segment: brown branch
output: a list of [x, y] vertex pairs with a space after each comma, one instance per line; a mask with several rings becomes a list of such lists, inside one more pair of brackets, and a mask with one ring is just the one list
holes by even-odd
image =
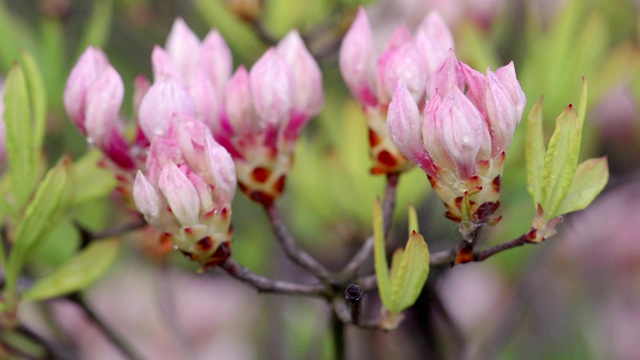
[[93, 241], [98, 240], [119, 236], [135, 230], [140, 229], [147, 225], [147, 223], [143, 217], [139, 213], [136, 219], [132, 222], [116, 225], [99, 232], [92, 232], [81, 225], [77, 223], [74, 224], [80, 232], [81, 240], [81, 248], [85, 247]]
[[502, 243], [481, 251], [474, 253], [473, 261], [482, 261], [492, 256], [504, 251], [530, 243], [528, 234], [524, 234], [507, 242]]
[[[384, 224], [384, 229], [385, 237], [389, 232], [396, 200], [396, 195], [399, 178], [399, 174], [388, 174], [384, 200], [382, 205]], [[349, 278], [354, 276], [362, 265], [370, 255], [373, 250], [374, 240], [374, 236], [369, 236], [350, 261], [340, 273], [341, 277]]]
[[303, 250], [298, 247], [294, 238], [289, 233], [284, 223], [277, 207], [273, 204], [272, 204], [265, 207], [276, 236], [280, 245], [288, 257], [294, 262], [307, 270], [317, 278], [326, 281], [330, 279], [331, 275], [327, 269], [313, 257]]
[[241, 281], [250, 285], [260, 292], [306, 296], [313, 297], [328, 298], [328, 292], [324, 286], [320, 284], [314, 285], [306, 285], [270, 279], [253, 273], [249, 270], [229, 257], [220, 267], [233, 277]]

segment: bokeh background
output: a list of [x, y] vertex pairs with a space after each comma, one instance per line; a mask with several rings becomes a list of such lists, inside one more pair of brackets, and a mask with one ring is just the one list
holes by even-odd
[[[139, 73], [151, 78], [150, 54], [155, 43], [162, 46], [175, 18], [181, 16], [201, 39], [213, 27], [221, 32], [234, 54], [234, 67], [253, 64], [269, 46], [269, 39], [277, 40], [292, 28], [299, 28], [321, 65], [327, 101], [324, 111], [307, 126], [296, 150], [296, 161], [285, 197], [279, 201], [293, 234], [302, 246], [334, 270], [340, 269], [371, 231], [371, 209], [376, 197], [382, 195], [385, 179], [370, 175], [365, 122], [359, 106], [350, 96], [337, 67], [338, 45], [359, 4], [365, 5], [380, 48], [396, 26], [403, 23], [413, 30], [430, 10], [439, 10], [455, 35], [457, 57], [477, 69], [496, 68], [512, 60], [529, 102], [524, 115], [543, 94], [545, 125], [550, 136], [555, 119], [566, 105], [578, 102], [582, 75], [589, 81], [589, 101], [581, 158], [608, 155], [611, 176], [608, 187], [587, 210], [567, 216], [556, 236], [539, 245], [520, 247], [479, 263], [432, 271], [424, 292], [399, 329], [391, 333], [348, 328], [347, 337], [348, 356], [354, 359], [496, 358], [505, 359], [640, 359], [640, 56], [640, 3], [636, 0], [379, 0], [189, 0], [6, 0], [0, 2], [0, 74], [7, 74], [22, 48], [36, 57], [44, 77], [49, 103], [45, 155], [53, 164], [66, 152], [79, 159], [87, 150], [87, 143], [66, 116], [61, 102], [66, 78], [79, 55], [89, 43], [103, 48], [127, 86], [123, 116], [132, 120], [132, 82]], [[126, 245], [111, 271], [85, 294], [90, 304], [146, 359], [332, 359], [329, 329], [330, 308], [320, 300], [260, 294], [218, 271], [201, 274], [178, 253], [160, 257], [153, 251], [152, 234], [138, 231], [126, 237]], [[238, 194], [234, 203], [234, 258], [255, 272], [276, 278], [310, 283], [313, 279], [288, 261], [274, 241], [263, 209]], [[21, 317], [45, 337], [58, 337], [80, 349], [82, 359], [117, 359], [121, 356], [69, 301], [53, 300], [21, 308]], [[31, 274], [43, 274], [72, 256], [80, 242], [74, 222], [96, 231], [127, 221], [132, 215], [115, 195], [77, 207], [52, 233], [29, 266]], [[444, 206], [431, 195], [423, 172], [416, 169], [401, 177], [393, 230], [398, 246], [404, 242], [407, 202], [418, 207], [422, 232], [432, 251], [450, 248], [459, 240], [455, 225], [443, 218]], [[528, 229], [535, 209], [525, 187], [523, 127], [519, 128], [507, 156], [499, 225], [483, 232], [480, 247], [515, 238]], [[366, 295], [364, 316], [378, 317], [379, 302], [375, 292]], [[242, 18], [259, 16], [263, 32]]]

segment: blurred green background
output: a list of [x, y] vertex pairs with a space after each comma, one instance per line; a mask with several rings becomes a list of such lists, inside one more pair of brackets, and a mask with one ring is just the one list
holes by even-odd
[[[640, 138], [638, 105], [640, 98], [640, 4], [631, 0], [508, 1], [504, 0], [466, 1], [365, 1], [376, 36], [383, 40], [403, 21], [411, 30], [433, 9], [441, 11], [455, 36], [457, 57], [478, 70], [495, 69], [512, 60], [529, 102], [524, 116], [540, 96], [544, 96], [545, 125], [550, 135], [555, 119], [566, 105], [578, 102], [582, 76], [589, 81], [589, 104], [581, 158], [608, 155], [612, 183], [589, 210], [567, 217], [557, 236], [538, 246], [515, 249], [480, 264], [465, 265], [453, 270], [432, 273], [427, 290], [398, 331], [389, 334], [350, 329], [347, 335], [351, 358], [423, 358], [436, 355], [447, 359], [460, 347], [472, 358], [640, 358], [640, 345], [628, 339], [640, 338], [640, 256], [636, 215], [640, 209]], [[238, 359], [324, 359], [332, 357], [328, 333], [328, 308], [319, 301], [267, 295], [260, 296], [221, 274], [194, 275], [195, 266], [172, 253], [170, 270], [163, 269], [132, 236], [127, 249], [107, 278], [87, 293], [109, 320], [148, 358], [188, 357]], [[181, 1], [139, 0], [59, 0], [21, 1], [0, 1], [0, 73], [6, 75], [22, 48], [34, 55], [44, 76], [49, 105], [45, 153], [50, 164], [66, 152], [78, 158], [87, 151], [86, 141], [69, 122], [61, 103], [66, 78], [80, 53], [90, 44], [103, 48], [127, 86], [123, 116], [133, 120], [131, 95], [134, 77], [139, 73], [151, 78], [150, 53], [155, 44], [163, 45], [174, 19], [181, 16], [201, 39], [211, 27], [219, 30], [232, 50], [235, 66], [254, 63], [269, 46], [251, 24], [240, 19], [258, 2], [250, 0], [203, 0]], [[333, 270], [339, 270], [370, 232], [372, 202], [383, 193], [384, 178], [370, 176], [365, 122], [358, 104], [350, 97], [337, 69], [337, 46], [355, 13], [358, 0], [264, 0], [258, 7], [259, 18], [270, 37], [277, 40], [292, 28], [298, 28], [320, 59], [327, 101], [324, 111], [308, 125], [296, 149], [296, 161], [284, 198], [280, 200], [286, 221], [301, 245]], [[289, 280], [313, 281], [286, 260], [273, 240], [264, 212], [239, 193], [234, 202], [234, 258], [255, 272]], [[524, 127], [519, 128], [507, 156], [500, 212], [504, 219], [498, 226], [483, 232], [481, 246], [504, 241], [528, 230], [534, 208], [525, 188]], [[71, 256], [80, 240], [72, 224], [74, 220], [95, 231], [123, 222], [131, 215], [114, 195], [79, 207], [53, 232], [32, 265], [34, 273], [44, 273]], [[404, 243], [406, 203], [413, 203], [419, 210], [422, 231], [432, 251], [448, 248], [457, 242], [456, 227], [442, 216], [444, 208], [430, 193], [425, 176], [417, 169], [401, 176], [394, 228], [398, 244]], [[140, 307], [162, 308], [158, 294], [146, 288], [161, 289], [169, 283], [181, 325], [192, 350], [182, 348], [170, 329], [159, 330], [143, 324], [163, 323], [163, 310], [149, 314]], [[69, 333], [88, 358], [104, 358], [101, 354], [118, 355], [77, 330]], [[457, 327], [453, 329], [433, 308], [435, 297], [441, 300]], [[377, 294], [367, 296], [368, 316], [377, 316]], [[27, 317], [38, 323], [39, 311], [31, 309]], [[90, 326], [72, 318], [69, 322], [81, 328]], [[161, 343], [165, 357], [151, 349]]]

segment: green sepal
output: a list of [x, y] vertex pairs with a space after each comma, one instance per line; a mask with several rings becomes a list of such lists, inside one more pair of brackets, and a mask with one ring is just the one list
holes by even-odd
[[[415, 231], [410, 236], [404, 251], [401, 255], [401, 261], [399, 266], [392, 264], [392, 269], [397, 269], [392, 276], [393, 280], [391, 283], [391, 302], [390, 306], [385, 306], [390, 313], [397, 313], [401, 312], [412, 305], [418, 297], [426, 281], [429, 271], [429, 252], [428, 247], [422, 236]], [[393, 261], [399, 260], [399, 256], [394, 256]]]
[[543, 174], [542, 179], [542, 198], [541, 205], [544, 212], [544, 219], [550, 219], [554, 217], [559, 206], [569, 190], [577, 165], [580, 147], [581, 130], [578, 116], [570, 104], [557, 119], [555, 130], [550, 140], [548, 149], [545, 157]]
[[48, 231], [61, 218], [70, 202], [71, 192], [74, 187], [71, 175], [71, 161], [69, 157], [64, 157], [55, 167], [48, 171], [45, 177], [38, 187], [34, 197], [27, 207], [24, 216], [17, 225], [12, 250], [9, 256], [6, 272], [6, 292], [9, 297], [15, 296], [15, 285], [23, 266], [30, 254], [46, 236]]
[[542, 176], [544, 168], [545, 155], [546, 151], [544, 144], [543, 121], [543, 112], [542, 110], [543, 100], [541, 97], [531, 110], [527, 118], [525, 156], [527, 180], [527, 190], [533, 199], [535, 208], [542, 201]]
[[94, 242], [54, 271], [37, 280], [34, 285], [25, 291], [21, 297], [21, 301], [39, 301], [61, 296], [81, 290], [90, 286], [102, 277], [111, 266], [117, 257], [120, 245], [120, 241], [116, 239], [108, 239]]
[[105, 168], [100, 166], [98, 162], [105, 157], [98, 150], [94, 149], [87, 153], [75, 163], [73, 167], [76, 184], [76, 190], [74, 196], [74, 205], [106, 196], [111, 193], [118, 183], [111, 172]]
[[609, 175], [607, 157], [600, 157], [587, 160], [583, 162], [577, 167], [572, 183], [566, 196], [556, 211], [557, 215], [562, 215], [583, 209], [589, 205], [604, 188], [608, 180]]
[[379, 294], [382, 303], [385, 308], [389, 308], [391, 305], [391, 291], [389, 275], [389, 267], [386, 259], [384, 225], [382, 210], [379, 199], [376, 199], [373, 210], [373, 222], [374, 244], [374, 264]]
[[22, 68], [16, 63], [8, 74], [5, 91], [4, 102], [5, 106], [4, 119], [6, 126], [6, 138], [7, 156], [11, 182], [14, 215], [20, 213], [34, 190], [37, 174], [38, 154], [35, 150], [35, 142], [30, 110], [27, 82]]

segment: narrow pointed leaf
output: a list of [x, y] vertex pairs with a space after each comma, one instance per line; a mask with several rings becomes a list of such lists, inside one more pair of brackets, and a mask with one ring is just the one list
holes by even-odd
[[586, 114], [587, 101], [588, 93], [588, 88], [586, 79], [583, 76], [582, 81], [582, 87], [581, 94], [578, 107], [578, 118], [580, 131], [582, 131]]
[[14, 210], [19, 213], [31, 194], [35, 185], [37, 171], [37, 154], [34, 150], [34, 137], [30, 111], [26, 79], [20, 66], [16, 63], [7, 77], [4, 101], [5, 107], [4, 119], [6, 124], [6, 143], [9, 169], [12, 182], [12, 194]]
[[527, 122], [525, 154], [527, 181], [527, 189], [533, 199], [535, 208], [542, 201], [542, 178], [544, 166], [545, 153], [543, 127], [543, 113], [542, 108], [543, 100], [541, 97], [528, 114]]
[[415, 209], [412, 205], [408, 205], [408, 213], [409, 233], [409, 237], [414, 231], [418, 233], [419, 233], [419, 224], [417, 214]]
[[390, 284], [393, 284], [397, 275], [399, 272], [399, 268], [402, 261], [402, 259], [404, 255], [404, 249], [402, 248], [397, 248], [394, 252], [392, 256], [391, 263], [391, 268], [389, 274]]
[[111, 266], [117, 257], [118, 252], [120, 245], [120, 241], [116, 239], [109, 239], [95, 242], [69, 260], [59, 268], [40, 279], [30, 288], [23, 293], [21, 299], [24, 301], [37, 301], [44, 300], [64, 295], [87, 288], [101, 278]]
[[386, 259], [384, 230], [382, 210], [379, 199], [377, 199], [374, 205], [373, 214], [374, 251], [374, 262], [378, 288], [380, 298], [385, 308], [389, 308], [391, 304], [391, 291], [389, 277], [389, 267]]
[[[391, 296], [391, 306], [384, 306], [391, 312], [398, 313], [413, 305], [420, 293], [428, 276], [429, 268], [429, 251], [426, 243], [420, 234], [413, 232], [410, 237], [406, 246], [400, 265], [397, 269], [397, 274], [394, 275], [394, 279], [391, 285], [392, 289]], [[392, 265], [393, 269], [397, 265]]]
[[40, 150], [43, 141], [46, 124], [47, 99], [46, 92], [41, 73], [34, 58], [28, 53], [22, 50], [21, 55], [21, 64], [25, 72], [28, 88], [29, 98], [32, 112], [33, 122], [33, 146], [36, 153]]
[[607, 183], [609, 174], [607, 158], [605, 157], [586, 160], [578, 166], [572, 183], [567, 195], [557, 210], [557, 215], [562, 215], [583, 209], [588, 206], [603, 189]]
[[65, 158], [56, 166], [49, 171], [39, 186], [33, 199], [28, 205], [24, 216], [18, 224], [15, 233], [15, 239], [9, 259], [6, 271], [7, 293], [11, 296], [15, 294], [15, 284], [23, 266], [30, 254], [46, 236], [48, 231], [54, 226], [63, 214], [68, 204], [73, 185], [70, 175], [71, 164], [69, 159]]
[[558, 207], [566, 195], [572, 183], [577, 164], [580, 147], [580, 141], [581, 135], [578, 117], [570, 104], [558, 118], [556, 122], [556, 128], [550, 140], [548, 149], [545, 158], [544, 168], [542, 182], [543, 195], [541, 204], [544, 212], [544, 216], [547, 220], [556, 216]]

